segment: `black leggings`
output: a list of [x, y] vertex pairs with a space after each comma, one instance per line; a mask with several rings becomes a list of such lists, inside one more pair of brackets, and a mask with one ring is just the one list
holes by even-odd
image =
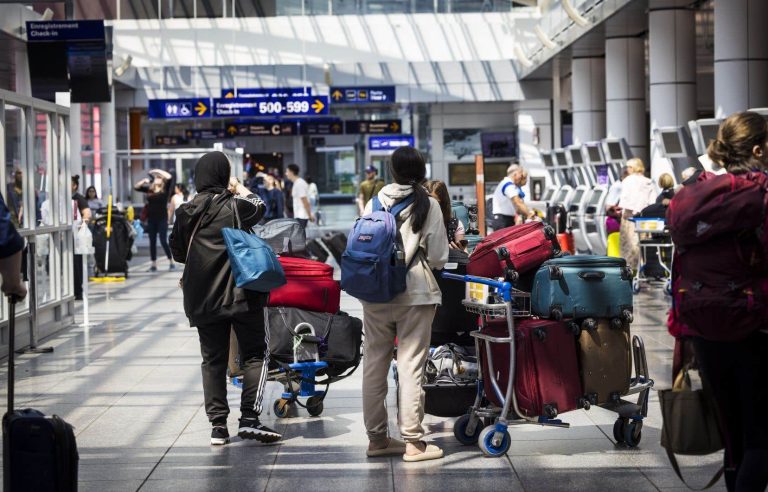
[[149, 235], [150, 249], [150, 256], [152, 261], [156, 261], [157, 257], [157, 237], [159, 236], [161, 245], [163, 248], [167, 258], [171, 261], [172, 257], [171, 252], [167, 240], [168, 223], [166, 219], [159, 220], [157, 219], [149, 219], [147, 225], [146, 231]]
[[761, 415], [768, 406], [768, 334], [757, 332], [740, 342], [712, 342], [698, 338], [694, 339], [696, 356], [704, 383], [711, 388], [721, 413], [721, 425], [724, 430], [726, 481], [729, 492], [764, 491], [768, 485], [768, 421]]

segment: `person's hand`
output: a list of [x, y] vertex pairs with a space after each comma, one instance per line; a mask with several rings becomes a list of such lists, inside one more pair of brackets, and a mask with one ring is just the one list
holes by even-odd
[[310, 214], [309, 217], [309, 221], [313, 223], [316, 221], [315, 215], [314, 214]]
[[233, 193], [236, 193], [238, 185], [240, 184], [238, 179], [235, 177], [230, 177], [228, 189]]
[[15, 298], [19, 301], [23, 300], [27, 294], [27, 289], [23, 282], [8, 282], [4, 276], [0, 288], [4, 295]]
[[462, 245], [455, 241], [451, 241], [450, 243], [449, 241], [449, 248], [451, 249], [463, 251], [465, 249]]

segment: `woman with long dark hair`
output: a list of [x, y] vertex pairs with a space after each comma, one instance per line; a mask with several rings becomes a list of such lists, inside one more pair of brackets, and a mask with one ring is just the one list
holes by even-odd
[[[419, 461], [441, 458], [444, 452], [436, 446], [423, 441], [425, 433], [422, 424], [424, 413], [424, 397], [422, 383], [424, 367], [428, 354], [432, 323], [436, 307], [442, 300], [441, 292], [431, 270], [442, 268], [448, 259], [448, 243], [442, 213], [439, 205], [423, 186], [426, 174], [426, 164], [420, 153], [412, 147], [401, 147], [393, 153], [390, 164], [391, 174], [395, 182], [384, 187], [377, 196], [383, 207], [389, 208], [413, 194], [416, 200], [397, 216], [397, 223], [405, 250], [405, 262], [409, 267], [406, 279], [407, 290], [386, 303], [363, 303], [365, 340], [365, 351], [363, 385], [363, 405], [364, 421], [369, 440], [367, 456], [381, 456], [402, 454], [405, 461]], [[398, 340], [399, 421], [400, 433], [405, 442], [390, 437], [386, 407], [387, 379], [396, 336]], [[366, 205], [365, 214], [372, 213], [372, 201]]]
[[444, 182], [439, 180], [433, 180], [425, 182], [425, 187], [432, 197], [438, 201], [442, 212], [450, 248], [463, 251], [467, 248], [461, 242], [465, 240], [465, 229], [463, 224], [458, 218], [454, 216], [449, 193]]
[[228, 443], [227, 419], [229, 412], [226, 377], [231, 329], [235, 334], [239, 345], [241, 366], [244, 376], [238, 433], [241, 438], [269, 442], [278, 441], [282, 435], [260, 423], [262, 393], [268, 370], [268, 352], [263, 310], [269, 295], [236, 287], [222, 233], [223, 228], [239, 227], [248, 231], [261, 220], [265, 210], [262, 200], [235, 179], [230, 177], [230, 163], [222, 152], [209, 152], [196, 163], [194, 180], [198, 194], [190, 201], [181, 205], [177, 211], [171, 241], [174, 258], [185, 265], [182, 281], [185, 313], [192, 327], [197, 327], [201, 346], [204, 399], [206, 414], [212, 426], [211, 444], [219, 445]]

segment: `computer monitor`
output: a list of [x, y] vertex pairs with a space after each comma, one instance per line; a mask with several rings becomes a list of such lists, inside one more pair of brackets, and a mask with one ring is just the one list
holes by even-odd
[[580, 165], [584, 163], [583, 155], [581, 151], [581, 147], [570, 147], [568, 150], [570, 154], [572, 164], [576, 165]]
[[551, 199], [555, 192], [556, 188], [552, 187], [548, 187], [542, 196], [541, 201], [543, 202], [547, 202]]
[[561, 188], [558, 192], [556, 196], [555, 195], [554, 203], [560, 203], [564, 202], [570, 190], [571, 189], [565, 188]]
[[601, 153], [600, 144], [585, 144], [585, 148], [589, 164], [600, 164], [605, 163]]
[[683, 158], [687, 157], [686, 148], [683, 131], [683, 127], [666, 127], [657, 129], [658, 142], [661, 146], [666, 158]]
[[565, 150], [563, 149], [558, 149], [554, 151], [555, 159], [557, 163], [557, 165], [563, 167], [568, 166], [568, 164]]
[[605, 144], [606, 156], [608, 161], [613, 162], [621, 161], [626, 160], [622, 150], [621, 143], [617, 140], [613, 141], [606, 141]]
[[593, 192], [590, 198], [589, 204], [587, 205], [592, 206], [597, 206], [599, 203], [602, 197], [603, 192], [600, 188], [593, 190]]
[[540, 155], [543, 163], [545, 167], [553, 167], [553, 161], [552, 154], [548, 151], [540, 151]]
[[571, 203], [574, 207], [578, 207], [584, 194], [585, 190], [581, 189], [577, 189], [575, 192]]

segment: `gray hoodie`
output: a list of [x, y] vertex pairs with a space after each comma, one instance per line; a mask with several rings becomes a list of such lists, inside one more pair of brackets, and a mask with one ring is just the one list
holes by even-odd
[[[406, 263], [410, 264], [411, 260], [416, 256], [406, 278], [407, 290], [396, 297], [388, 304], [401, 305], [419, 305], [440, 304], [442, 299], [441, 291], [432, 273], [431, 269], [442, 269], [448, 259], [448, 242], [442, 214], [439, 204], [434, 198], [430, 197], [430, 210], [422, 228], [417, 234], [413, 232], [411, 224], [411, 214], [413, 206], [409, 206], [398, 215], [397, 221], [402, 238], [406, 255]], [[379, 192], [378, 197], [383, 206], [390, 207], [412, 193], [414, 189], [410, 185], [388, 184]], [[369, 214], [372, 209], [372, 200], [365, 207], [365, 214]]]

